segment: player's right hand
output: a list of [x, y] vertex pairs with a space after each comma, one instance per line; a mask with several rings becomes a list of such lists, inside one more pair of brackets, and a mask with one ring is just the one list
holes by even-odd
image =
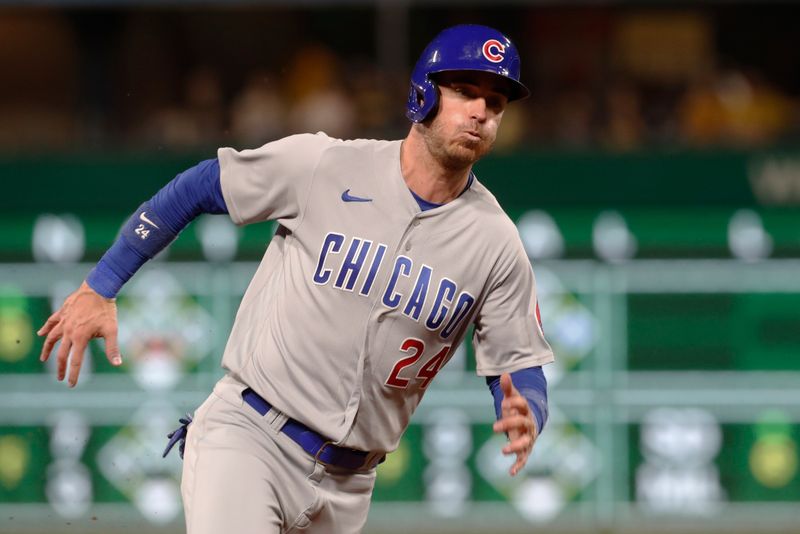
[[66, 377], [67, 363], [69, 359], [69, 372], [68, 383], [71, 388], [77, 384], [85, 350], [90, 339], [100, 337], [105, 338], [105, 351], [108, 359], [114, 367], [121, 365], [122, 361], [117, 339], [118, 326], [115, 299], [108, 299], [98, 294], [84, 281], [76, 291], [69, 295], [59, 310], [52, 314], [36, 334], [46, 337], [39, 359], [43, 362], [47, 360], [56, 342], [61, 341], [57, 354], [57, 378], [60, 382]]
[[501, 450], [505, 455], [516, 454], [516, 460], [509, 472], [511, 476], [516, 476], [525, 466], [534, 446], [538, 433], [535, 420], [527, 401], [514, 386], [509, 373], [503, 373], [500, 378], [500, 383], [503, 395], [501, 418], [495, 422], [493, 428], [495, 432], [506, 432], [509, 443]]

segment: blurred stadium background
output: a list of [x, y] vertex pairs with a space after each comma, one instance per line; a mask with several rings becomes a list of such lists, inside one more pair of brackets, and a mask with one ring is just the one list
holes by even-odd
[[793, 2], [546, 1], [464, 2], [445, 1], [1, 0], [0, 9], [0, 513], [0, 533], [182, 533], [178, 455], [160, 459], [165, 435], [180, 415], [201, 403], [220, 374], [219, 359], [238, 302], [273, 229], [268, 224], [237, 229], [224, 217], [200, 219], [128, 285], [119, 300], [124, 367], [112, 370], [95, 344], [77, 390], [67, 390], [37, 358], [41, 345], [34, 332], [109, 245], [129, 212], [185, 167], [214, 156], [216, 146], [252, 147], [293, 132], [324, 130], [334, 136], [400, 138], [409, 126], [402, 115], [410, 66], [426, 42], [442, 27], [463, 21], [491, 24], [511, 34], [523, 52], [523, 75], [534, 97], [508, 110], [495, 153], [477, 170], [516, 222], [536, 268], [545, 330], [557, 353], [557, 363], [548, 367], [553, 415], [527, 472], [512, 479], [489, 426], [494, 416], [487, 387], [475, 376], [471, 348], [465, 345], [433, 385], [400, 447], [380, 469], [367, 532], [584, 533], [665, 532], [800, 532], [800, 427], [800, 6]]

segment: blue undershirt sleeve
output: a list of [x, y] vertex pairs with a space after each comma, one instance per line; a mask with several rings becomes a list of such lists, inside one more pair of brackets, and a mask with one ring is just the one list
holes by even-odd
[[153, 197], [138, 208], [123, 227], [118, 238], [88, 275], [86, 281], [89, 286], [99, 294], [107, 298], [114, 298], [121, 288], [145, 262], [153, 257], [174, 240], [177, 236], [194, 218], [203, 213], [221, 214], [228, 212], [221, 190], [220, 169], [218, 159], [204, 161], [180, 174], [165, 186]]
[[[522, 396], [526, 398], [537, 424], [537, 435], [541, 433], [548, 418], [547, 383], [541, 365], [516, 371], [510, 374], [513, 384]], [[494, 398], [494, 405], [497, 418], [500, 419], [502, 411], [501, 407], [504, 396], [500, 384], [500, 376], [487, 376], [486, 381]]]

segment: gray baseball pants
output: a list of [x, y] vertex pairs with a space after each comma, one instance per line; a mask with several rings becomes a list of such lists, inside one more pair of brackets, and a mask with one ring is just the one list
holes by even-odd
[[264, 534], [293, 533], [344, 534], [361, 532], [366, 521], [376, 474], [375, 469], [359, 472], [320, 464], [280, 430], [287, 417], [274, 409], [262, 416], [242, 400], [241, 391], [247, 387], [227, 376], [217, 384], [214, 391], [197, 410], [187, 436], [181, 488], [188, 534]]

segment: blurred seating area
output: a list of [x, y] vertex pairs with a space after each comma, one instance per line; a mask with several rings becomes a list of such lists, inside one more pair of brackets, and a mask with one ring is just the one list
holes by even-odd
[[655, 8], [634, 4], [574, 7], [510, 5], [501, 9], [411, 8], [393, 24], [381, 24], [377, 7], [195, 7], [182, 9], [145, 7], [0, 9], [0, 151], [164, 150], [189, 151], [224, 145], [250, 147], [292, 133], [322, 130], [335, 137], [402, 137], [409, 126], [403, 115], [409, 71], [423, 44], [442, 27], [459, 22], [481, 22], [499, 27], [515, 38], [523, 57], [523, 79], [533, 90], [533, 98], [508, 109], [498, 143], [498, 150], [559, 149], [626, 151], [658, 147], [701, 148], [751, 148], [797, 141], [800, 134], [800, 51], [795, 34], [795, 6], [712, 2], [698, 7], [674, 7], [661, 3]]

